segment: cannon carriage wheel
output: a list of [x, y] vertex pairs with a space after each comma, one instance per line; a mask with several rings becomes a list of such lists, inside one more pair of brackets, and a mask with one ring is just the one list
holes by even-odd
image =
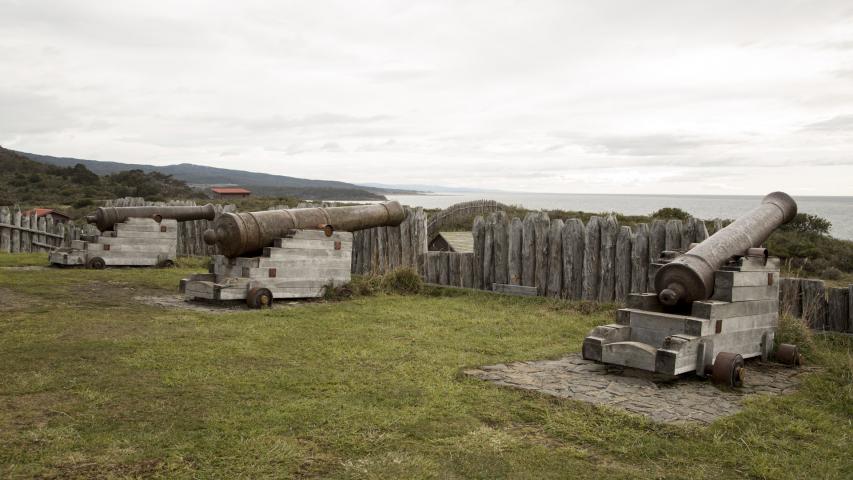
[[776, 360], [783, 364], [796, 367], [802, 365], [802, 356], [800, 353], [797, 345], [783, 343], [779, 345], [775, 355]]
[[269, 289], [263, 288], [253, 288], [247, 293], [246, 302], [249, 308], [258, 309], [271, 307], [273, 302], [273, 296]]
[[105, 268], [106, 264], [104, 259], [100, 257], [94, 257], [89, 259], [86, 264], [86, 268], [99, 270]]
[[731, 387], [739, 387], [743, 385], [745, 374], [744, 360], [740, 354], [729, 352], [720, 352], [716, 357], [711, 370], [711, 380], [715, 383]]

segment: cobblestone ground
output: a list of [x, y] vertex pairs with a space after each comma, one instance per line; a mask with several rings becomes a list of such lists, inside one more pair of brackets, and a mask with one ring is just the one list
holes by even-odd
[[718, 388], [709, 381], [689, 374], [674, 379], [639, 370], [597, 363], [585, 360], [577, 353], [558, 360], [532, 361], [487, 366], [464, 371], [465, 374], [503, 386], [539, 392], [545, 394], [619, 408], [642, 415], [659, 422], [692, 422], [709, 423], [722, 416], [734, 414], [741, 409], [744, 398], [752, 394], [782, 395], [796, 390], [801, 375], [814, 368], [802, 367], [796, 369], [776, 364], [750, 360], [746, 364], [745, 386], [737, 389]]

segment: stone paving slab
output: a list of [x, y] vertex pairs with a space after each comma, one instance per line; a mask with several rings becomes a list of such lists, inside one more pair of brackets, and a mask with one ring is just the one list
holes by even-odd
[[813, 367], [790, 368], [779, 364], [748, 360], [744, 387], [733, 389], [717, 387], [708, 380], [689, 374], [675, 378], [619, 366], [601, 364], [583, 359], [577, 352], [558, 360], [531, 361], [492, 365], [468, 370], [464, 374], [503, 386], [538, 392], [549, 395], [619, 408], [649, 417], [653, 421], [670, 423], [679, 422], [695, 422], [708, 424], [720, 417], [736, 413], [742, 409], [743, 399], [754, 394], [783, 395], [796, 390], [804, 373], [817, 369]]

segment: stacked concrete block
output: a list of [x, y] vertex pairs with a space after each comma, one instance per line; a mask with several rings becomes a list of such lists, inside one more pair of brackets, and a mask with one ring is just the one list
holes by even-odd
[[274, 299], [293, 298], [314, 298], [323, 296], [326, 286], [338, 286], [348, 283], [351, 279], [352, 232], [335, 232], [328, 236], [321, 230], [295, 230], [289, 237], [276, 239], [273, 246], [264, 248], [260, 256], [231, 258], [221, 255], [212, 256], [209, 274], [194, 275], [181, 281], [181, 291], [190, 299], [225, 300], [243, 300], [254, 289], [267, 289]]
[[70, 247], [58, 249], [50, 253], [50, 263], [60, 265], [83, 265], [93, 268], [102, 268], [106, 266], [162, 266], [173, 265], [176, 258], [178, 224], [176, 220], [164, 219], [159, 222], [149, 218], [129, 218], [124, 222], [115, 224], [114, 230], [102, 232], [99, 236], [85, 240], [72, 240]]

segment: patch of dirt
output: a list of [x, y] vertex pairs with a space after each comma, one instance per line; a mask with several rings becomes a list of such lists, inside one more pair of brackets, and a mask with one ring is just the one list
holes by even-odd
[[46, 270], [52, 268], [49, 266], [3, 266], [5, 267], [0, 267], [0, 269], [4, 270], [21, 271], [27, 271]]
[[22, 293], [8, 288], [0, 287], [0, 312], [7, 312], [26, 309], [27, 307], [38, 303], [38, 298], [34, 296]]
[[816, 371], [816, 367], [791, 368], [779, 364], [748, 360], [745, 386], [733, 389], [724, 389], [694, 375], [686, 375], [673, 378], [629, 368], [602, 364], [586, 360], [576, 353], [557, 360], [535, 361], [493, 365], [464, 371], [464, 374], [503, 386], [618, 408], [647, 417], [654, 421], [667, 423], [686, 422], [710, 423], [720, 417], [736, 413], [742, 409], [744, 399], [752, 394], [782, 395], [791, 393], [797, 389], [804, 373]]
[[[244, 301], [240, 300], [224, 301], [190, 300], [185, 299], [184, 295], [161, 295], [157, 296], [134, 296], [132, 300], [146, 305], [160, 307], [166, 309], [176, 309], [223, 314], [249, 311], [249, 309]], [[272, 309], [281, 309], [290, 308], [307, 305], [313, 302], [283, 301], [273, 302]]]

